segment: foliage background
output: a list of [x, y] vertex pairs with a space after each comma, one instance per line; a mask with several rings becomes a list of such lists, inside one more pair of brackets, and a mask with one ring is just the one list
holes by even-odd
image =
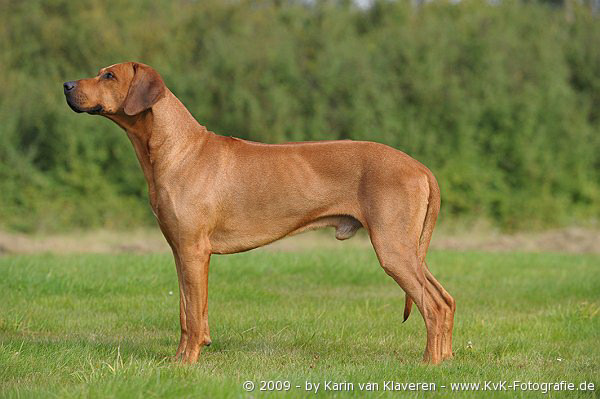
[[131, 146], [122, 130], [106, 119], [73, 113], [64, 102], [61, 82], [94, 75], [100, 67], [131, 59], [155, 66], [169, 86], [203, 125], [218, 133], [272, 143], [303, 140], [350, 139], [381, 141], [402, 150], [429, 166], [439, 180], [443, 198], [442, 221], [484, 219], [506, 230], [595, 223], [600, 215], [600, 21], [587, 6], [575, 3], [567, 16], [562, 8], [536, 2], [434, 1], [416, 8], [411, 2], [377, 1], [369, 8], [360, 8], [347, 1], [296, 2], [292, 1], [161, 1], [109, 2], [53, 0], [0, 1], [0, 228], [23, 231], [49, 231], [94, 227], [125, 228], [152, 223], [143, 177]]

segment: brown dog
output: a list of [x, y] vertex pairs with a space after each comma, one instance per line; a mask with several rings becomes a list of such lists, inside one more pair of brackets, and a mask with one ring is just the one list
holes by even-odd
[[452, 356], [452, 333], [455, 302], [428, 270], [425, 258], [440, 206], [440, 192], [435, 178], [426, 167], [402, 152], [378, 143], [347, 141], [332, 141], [269, 145], [216, 135], [198, 123], [179, 100], [168, 90], [158, 73], [147, 65], [136, 63], [123, 63], [101, 69], [97, 77], [64, 83], [64, 90], [68, 104], [74, 111], [102, 115], [112, 120], [125, 130], [134, 147], [148, 184], [150, 203], [162, 231], [173, 251], [179, 280], [181, 336], [176, 356], [189, 363], [196, 362], [202, 346], [211, 344], [207, 314], [207, 288], [210, 254], [228, 254], [249, 250], [302, 231], [329, 226], [335, 227], [337, 240], [349, 239], [361, 227], [366, 227], [381, 266], [406, 292], [405, 320], [409, 315], [413, 300], [423, 316], [427, 330], [427, 343], [423, 360], [435, 363]]

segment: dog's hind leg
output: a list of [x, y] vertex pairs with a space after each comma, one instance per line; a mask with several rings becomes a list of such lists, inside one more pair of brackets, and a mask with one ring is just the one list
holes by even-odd
[[[451, 352], [451, 335], [447, 332], [452, 329], [453, 300], [426, 268], [425, 257], [439, 208], [439, 198], [436, 185], [432, 186], [429, 181], [428, 189], [420, 188], [395, 192], [405, 194], [396, 200], [391, 200], [395, 194], [388, 192], [379, 192], [380, 197], [371, 198], [365, 207], [369, 234], [381, 266], [400, 286], [407, 294], [407, 305], [405, 309], [405, 319], [410, 311], [410, 301], [414, 302], [422, 315], [427, 329], [427, 343], [423, 360], [433, 363], [438, 363]], [[390, 204], [403, 204], [399, 208]]]
[[381, 266], [388, 275], [392, 277], [413, 301], [423, 317], [427, 331], [427, 342], [423, 360], [437, 365], [442, 359], [442, 341], [444, 316], [442, 300], [437, 294], [437, 290], [426, 277], [419, 261], [416, 248], [398, 241], [398, 231], [389, 232], [383, 231], [370, 231], [371, 239]]
[[442, 297], [445, 303], [444, 310], [445, 315], [444, 320], [444, 329], [442, 337], [442, 360], [453, 357], [452, 344], [452, 335], [454, 320], [454, 315], [456, 308], [456, 304], [453, 298], [436, 279], [430, 271], [425, 261], [424, 263], [424, 271], [427, 279], [434, 287], [437, 291], [438, 295]]

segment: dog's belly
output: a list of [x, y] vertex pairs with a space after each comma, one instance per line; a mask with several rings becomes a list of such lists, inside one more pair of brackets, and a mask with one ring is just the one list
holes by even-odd
[[266, 245], [285, 237], [295, 235], [310, 230], [328, 227], [332, 227], [336, 228], [335, 235], [338, 240], [343, 240], [348, 239], [355, 235], [356, 231], [362, 227], [362, 223], [352, 216], [348, 215], [335, 215], [333, 216], [324, 216], [311, 220], [306, 220], [304, 223], [287, 226], [287, 227], [279, 223], [275, 226], [270, 225], [249, 229], [240, 228], [232, 231], [228, 231], [221, 229], [216, 229], [211, 236], [211, 252], [218, 254], [225, 254], [241, 252], [249, 250]]

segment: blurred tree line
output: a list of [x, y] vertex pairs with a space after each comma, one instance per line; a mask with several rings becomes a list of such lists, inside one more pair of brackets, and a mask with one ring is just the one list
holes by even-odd
[[375, 1], [369, 8], [357, 7], [350, 1], [268, 1], [172, 0], [121, 2], [50, 0], [0, 1], [0, 228], [23, 231], [51, 231], [83, 227], [123, 228], [152, 223], [143, 175], [124, 132], [105, 118], [74, 114], [64, 102], [61, 82], [95, 75], [100, 67], [131, 59], [155, 66], [169, 86], [201, 123], [217, 133], [272, 143], [307, 140], [350, 139], [380, 141], [402, 150], [426, 164], [439, 179], [443, 198], [442, 220], [485, 219], [508, 231], [597, 221], [600, 214], [600, 20], [587, 7], [574, 2], [569, 19], [560, 8], [537, 2], [496, 1], [428, 2], [417, 8], [409, 1]]

